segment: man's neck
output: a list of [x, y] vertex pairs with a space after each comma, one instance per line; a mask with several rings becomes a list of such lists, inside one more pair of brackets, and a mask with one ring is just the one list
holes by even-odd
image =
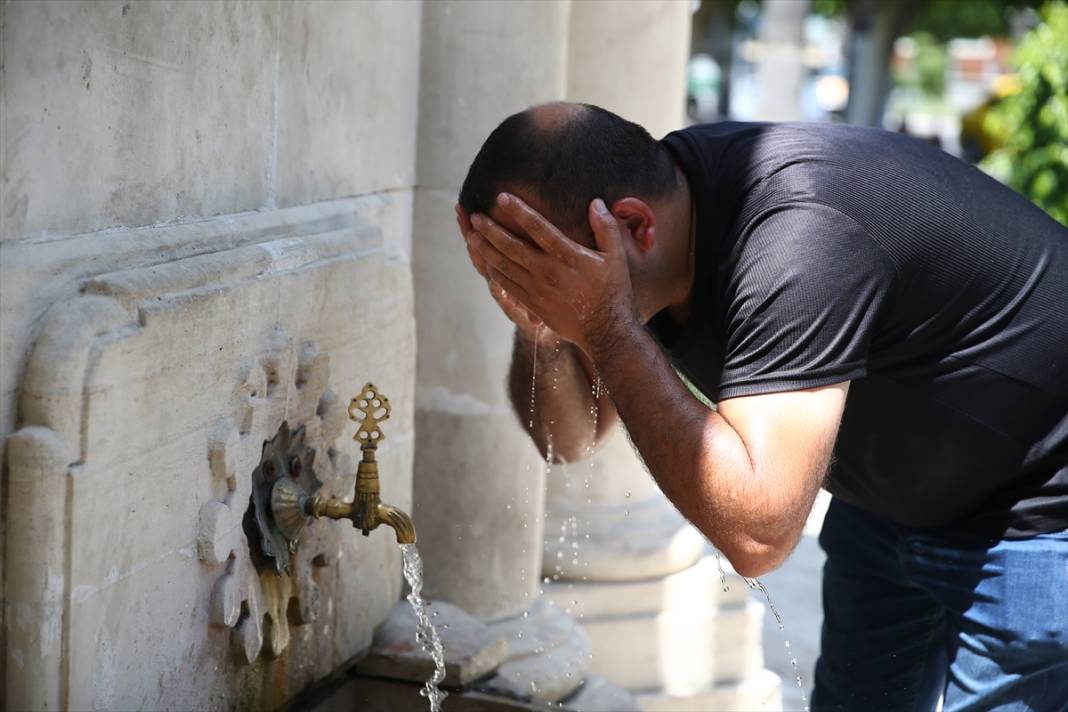
[[665, 302], [660, 309], [666, 309], [674, 322], [684, 326], [689, 320], [691, 310], [695, 269], [696, 224], [696, 206], [686, 175], [676, 166], [677, 178], [679, 187], [672, 196], [671, 214], [678, 216], [676, 224], [669, 237], [673, 244], [670, 252], [669, 277], [665, 285]]

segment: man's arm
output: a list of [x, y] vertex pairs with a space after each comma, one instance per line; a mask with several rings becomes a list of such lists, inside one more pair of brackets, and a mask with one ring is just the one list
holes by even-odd
[[486, 263], [488, 276], [555, 331], [590, 356], [648, 468], [669, 498], [729, 559], [741, 574], [755, 577], [782, 563], [796, 542], [828, 465], [849, 383], [785, 393], [734, 398], [720, 402], [719, 412], [711, 411], [690, 394], [636, 316], [620, 229], [601, 201], [594, 201], [589, 214], [599, 250], [590, 250], [570, 240], [515, 196], [503, 196], [499, 203], [537, 244], [520, 240], [483, 215], [475, 218], [476, 248]]
[[733, 398], [721, 401], [716, 412], [707, 408], [688, 391], [648, 332], [637, 323], [621, 323], [591, 344], [597, 366], [632, 440], [659, 486], [680, 511], [725, 555], [740, 574], [754, 578], [778, 567], [795, 547], [827, 469], [849, 385], [845, 383], [807, 390]]
[[595, 396], [596, 374], [589, 359], [572, 344], [558, 338], [544, 327], [540, 336], [531, 337], [517, 328], [509, 377], [509, 390], [511, 401], [521, 422], [544, 457], [551, 455], [554, 462], [574, 462], [591, 454], [618, 420], [615, 408], [604, 388]]

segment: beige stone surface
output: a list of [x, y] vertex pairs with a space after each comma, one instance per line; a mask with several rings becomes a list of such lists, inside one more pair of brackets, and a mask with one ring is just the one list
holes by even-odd
[[416, 471], [424, 480], [416, 487], [413, 514], [419, 534], [419, 545], [424, 561], [426, 598], [450, 601], [484, 621], [517, 615], [531, 606], [536, 598], [541, 552], [543, 477], [537, 458], [531, 458], [531, 448], [517, 434], [518, 427], [509, 419], [491, 415], [456, 415], [416, 411], [416, 429], [420, 447], [416, 453]]
[[712, 710], [719, 712], [757, 712], [761, 710], [772, 712], [782, 709], [780, 700], [782, 683], [780, 678], [771, 671], [763, 670], [748, 678], [740, 681], [720, 683], [707, 690], [697, 694], [682, 697], [661, 693], [647, 693], [638, 695], [639, 705], [644, 712], [708, 712]]
[[743, 606], [720, 608], [707, 607], [676, 610], [645, 616], [634, 616], [621, 619], [596, 619], [586, 616], [581, 620], [593, 650], [592, 670], [631, 690], [660, 689], [675, 696], [685, 696], [700, 693], [710, 685], [724, 681], [741, 680], [759, 672], [763, 666], [760, 642], [763, 605], [752, 602]]
[[509, 366], [513, 328], [489, 296], [484, 281], [473, 271], [456, 228], [452, 206], [467, 168], [488, 132], [505, 116], [532, 104], [562, 97], [566, 78], [566, 26], [570, 4], [563, 2], [496, 3], [452, 1], [424, 4], [417, 154], [417, 190], [414, 200], [413, 257], [419, 348], [415, 480], [415, 517], [422, 530], [427, 597], [450, 601], [481, 619], [494, 620], [516, 616], [535, 603], [541, 556], [544, 468], [512, 413], [503, 384]]
[[656, 138], [680, 127], [683, 120], [685, 93], [685, 65], [688, 58], [692, 7], [689, 3], [672, 0], [653, 0], [649, 2], [635, 2], [631, 0], [601, 0], [597, 2], [572, 2], [569, 26], [567, 99], [602, 106], [644, 126]]
[[0, 221], [0, 240], [75, 234], [120, 226], [140, 226], [408, 188], [414, 184], [421, 3], [298, 2], [211, 2], [135, 3], [110, 1], [95, 3], [38, 2], [5, 4], [3, 55], [5, 82], [4, 208]]
[[[424, 4], [419, 111], [417, 184], [422, 188], [445, 190], [455, 195], [470, 163], [488, 133], [508, 115], [532, 105], [565, 97], [568, 17], [571, 3], [557, 0], [526, 2], [485, 2], [481, 0], [446, 0]], [[443, 232], [454, 227], [451, 218], [439, 225]]]
[[558, 505], [563, 506], [607, 505], [634, 504], [656, 497], [663, 498], [662, 493], [634, 449], [624, 428], [620, 426], [615, 428], [592, 456], [574, 463], [553, 466], [547, 480], [547, 500], [550, 509]]
[[120, 225], [143, 225], [186, 217], [231, 213], [263, 206], [271, 190], [270, 159], [278, 21], [275, 4], [255, 2], [107, 3], [34, 2], [5, 3], [3, 37], [5, 140], [3, 176], [4, 202], [1, 239], [80, 233]]
[[312, 2], [283, 2], [278, 4], [278, 57], [274, 59], [276, 147], [272, 160], [276, 161], [278, 206], [286, 206], [408, 187], [414, 183], [421, 20], [423, 2], [337, 2], [319, 0]]
[[454, 191], [418, 189], [414, 198], [414, 237], [412, 264], [420, 348], [417, 357], [419, 383], [417, 408], [421, 411], [463, 415], [490, 415], [511, 421], [515, 420], [504, 384], [511, 357], [513, 327], [490, 296], [485, 280], [471, 266], [464, 243], [456, 227], [454, 207], [459, 186]]
[[[248, 504], [248, 481], [263, 444], [283, 421], [307, 425], [320, 452], [315, 471], [341, 495], [356, 446], [344, 436], [333, 406], [373, 378], [396, 405], [380, 455], [384, 501], [410, 507], [414, 346], [410, 278], [406, 262], [387, 261], [380, 232], [349, 217], [325, 229], [158, 265], [110, 272], [84, 283], [85, 295], [52, 307], [28, 361], [21, 400], [21, 428], [11, 441], [11, 487], [21, 505], [8, 510], [7, 571], [7, 702], [10, 709], [48, 705], [60, 691], [74, 708], [155, 708], [274, 704], [332, 669], [370, 643], [371, 630], [391, 609], [399, 593], [399, 551], [386, 530], [364, 539], [344, 523], [318, 522], [293, 579], [256, 576], [248, 567], [247, 543], [238, 523]], [[373, 309], [360, 310], [360, 290], [381, 294]], [[256, 232], [273, 224], [269, 215], [244, 227]]]
[[382, 243], [390, 259], [406, 261], [410, 251], [411, 193], [401, 191], [261, 213], [245, 213], [185, 224], [99, 232], [46, 241], [28, 240], [0, 243], [0, 424], [0, 438], [12, 433], [16, 417], [17, 393], [28, 354], [45, 321], [45, 314], [55, 302], [77, 296], [85, 280], [110, 271], [147, 267], [205, 254], [201, 265], [211, 265], [212, 253], [261, 242], [333, 232], [359, 224], [380, 226]]
[[667, 610], [690, 610], [707, 607], [742, 607], [751, 597], [748, 587], [726, 564], [722, 579], [714, 555], [707, 555], [690, 567], [669, 575], [629, 581], [567, 580], [545, 583], [544, 593], [560, 606], [571, 609], [576, 616], [582, 619], [611, 619], [632, 616], [647, 616]]
[[[487, 625], [453, 605], [443, 602], [429, 602], [428, 612], [444, 648], [446, 673], [441, 685], [445, 687], [461, 687], [493, 672], [508, 657], [509, 649], [507, 639], [491, 631]], [[403, 600], [396, 605], [388, 618], [376, 629], [371, 650], [358, 662], [357, 673], [425, 683], [435, 671], [434, 661], [421, 647], [416, 638], [417, 619], [408, 602]]]
[[663, 576], [688, 568], [702, 556], [708, 544], [703, 536], [692, 527], [663, 495], [633, 449], [621, 426], [593, 456], [578, 462], [552, 466], [546, 477], [546, 514], [542, 570], [544, 575], [556, 579], [607, 581], [623, 581]]
[[519, 615], [493, 623], [490, 628], [495, 634], [504, 636], [509, 644], [509, 655], [493, 677], [481, 685], [481, 689], [521, 699], [532, 699], [547, 702], [559, 702], [579, 688], [590, 668], [590, 649], [588, 639], [582, 628], [564, 611], [545, 597], [539, 597], [531, 608]]
[[589, 638], [593, 655], [592, 670], [631, 690], [663, 689], [676, 696], [693, 694], [722, 681], [746, 678], [762, 669], [761, 625], [765, 611], [763, 605], [751, 599], [749, 589], [740, 577], [726, 569], [722, 576], [714, 556], [708, 554], [695, 565], [674, 574], [627, 582], [561, 581], [545, 585], [546, 595], [580, 621]]

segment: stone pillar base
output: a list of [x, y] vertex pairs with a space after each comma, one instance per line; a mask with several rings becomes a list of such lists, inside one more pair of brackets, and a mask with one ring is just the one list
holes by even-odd
[[590, 653], [589, 642], [581, 627], [549, 598], [541, 595], [530, 609], [515, 617], [487, 624], [488, 629], [494, 636], [503, 638], [508, 642], [509, 650], [505, 660], [498, 668], [496, 674], [479, 687], [488, 691], [524, 699], [558, 702], [576, 691], [582, 683], [589, 669]]
[[712, 686], [700, 693], [680, 697], [662, 693], [639, 693], [637, 699], [642, 712], [707, 712], [712, 709], [721, 712], [752, 712], [756, 710], [781, 710], [781, 679], [771, 670], [761, 670], [744, 680], [721, 683]]
[[[638, 709], [635, 699], [629, 692], [601, 677], [588, 675], [591, 656], [588, 639], [582, 628], [547, 597], [542, 596], [522, 615], [487, 624], [446, 602], [428, 602], [428, 607], [445, 649], [446, 675], [441, 687], [468, 689], [530, 702], [561, 704], [563, 709], [621, 712]], [[376, 632], [372, 649], [357, 665], [357, 673], [413, 682], [424, 682], [434, 670], [433, 662], [416, 641], [414, 615], [406, 601], [401, 601]]]
[[765, 606], [751, 599], [747, 585], [734, 573], [721, 574], [714, 552], [710, 552], [682, 571], [659, 577], [632, 581], [561, 581], [546, 585], [546, 594], [583, 624], [593, 654], [590, 670], [636, 693], [643, 709], [759, 709], [752, 701], [758, 698], [778, 703], [780, 686], [777, 677], [763, 669], [761, 627]]

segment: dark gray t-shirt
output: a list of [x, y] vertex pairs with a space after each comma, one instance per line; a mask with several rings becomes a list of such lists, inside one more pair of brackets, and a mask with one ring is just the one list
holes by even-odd
[[713, 400], [852, 381], [827, 487], [835, 495], [895, 522], [917, 527], [950, 527], [1012, 538], [1068, 528], [1068, 231], [1022, 197], [976, 169], [923, 142], [881, 130], [826, 124], [757, 124], [729, 122], [683, 129], [662, 140], [688, 178], [697, 209], [695, 293], [689, 323], [676, 326], [664, 312], [649, 323], [681, 372]]

